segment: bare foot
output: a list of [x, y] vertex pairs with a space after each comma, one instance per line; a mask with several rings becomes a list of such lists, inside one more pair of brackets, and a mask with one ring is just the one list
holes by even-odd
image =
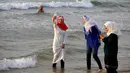
[[100, 69], [97, 71], [98, 73], [103, 71], [103, 69]]
[[91, 69], [87, 69], [87, 73], [91, 73]]

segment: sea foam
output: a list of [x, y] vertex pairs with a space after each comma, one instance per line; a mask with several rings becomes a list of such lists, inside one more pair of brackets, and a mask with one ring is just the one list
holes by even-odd
[[36, 56], [28, 56], [30, 57], [26, 57], [15, 59], [6, 59], [6, 58], [2, 60], [0, 60], [0, 70], [7, 70], [11, 68], [21, 68], [34, 67], [36, 65], [37, 61]]
[[42, 5], [46, 7], [85, 7], [86, 8], [93, 7], [93, 4], [89, 1], [83, 1], [69, 2], [56, 2], [52, 1], [52, 2], [45, 3], [39, 2], [33, 2], [19, 3], [0, 3], [0, 9], [3, 10], [17, 9], [25, 9], [36, 8]]

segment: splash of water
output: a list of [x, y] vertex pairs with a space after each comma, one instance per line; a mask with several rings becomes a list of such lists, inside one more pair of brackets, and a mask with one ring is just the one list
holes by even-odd
[[31, 56], [29, 57], [25, 57], [17, 59], [6, 59], [6, 58], [2, 60], [0, 60], [0, 70], [8, 70], [10, 68], [21, 68], [34, 67], [35, 66], [37, 61], [36, 56]]

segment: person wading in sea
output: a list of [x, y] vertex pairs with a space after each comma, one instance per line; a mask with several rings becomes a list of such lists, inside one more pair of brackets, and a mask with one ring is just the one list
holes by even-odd
[[64, 68], [64, 63], [65, 65], [64, 58], [64, 53], [67, 36], [67, 33], [68, 27], [65, 23], [64, 21], [64, 17], [62, 16], [58, 16], [58, 18], [55, 14], [52, 18], [52, 22], [55, 24], [53, 24], [54, 32], [53, 47], [52, 45], [53, 51], [53, 56], [52, 67], [55, 68], [56, 68], [56, 65], [60, 60], [61, 64], [61, 68]]
[[93, 57], [97, 63], [99, 67], [98, 73], [99, 72], [103, 71], [102, 70], [102, 66], [99, 58], [98, 57], [98, 49], [100, 45], [100, 33], [101, 33], [97, 26], [95, 22], [91, 19], [90, 18], [89, 16], [84, 15], [82, 19], [83, 26], [85, 38], [86, 39], [86, 43], [87, 53], [86, 52], [87, 59], [86, 57], [87, 61], [86, 59], [87, 63], [87, 68], [89, 72], [91, 69], [91, 55], [93, 51]]
[[37, 13], [44, 13], [44, 6], [41, 5], [39, 8]]

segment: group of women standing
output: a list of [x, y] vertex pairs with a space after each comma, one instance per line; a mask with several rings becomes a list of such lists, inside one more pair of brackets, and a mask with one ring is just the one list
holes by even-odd
[[[102, 65], [100, 59], [98, 57], [98, 49], [101, 43], [100, 42], [101, 39], [104, 43], [104, 57], [105, 67], [107, 71], [107, 73], [117, 73], [116, 69], [118, 68], [117, 54], [118, 52], [118, 37], [116, 33], [117, 29], [115, 27], [115, 23], [111, 21], [108, 21], [104, 24], [105, 28], [107, 37], [106, 35], [104, 38], [104, 36], [98, 28], [96, 23], [88, 16], [84, 15], [82, 18], [83, 28], [86, 41], [87, 55], [86, 62], [87, 60], [87, 69], [90, 70], [91, 70], [91, 53], [93, 53], [93, 57], [97, 63], [99, 67], [99, 68], [98, 72], [102, 71]], [[56, 68], [56, 63], [60, 61], [61, 65], [61, 68], [64, 68], [65, 63], [64, 60], [64, 50], [66, 42], [67, 35], [66, 33], [68, 29], [68, 27], [65, 23], [64, 21], [64, 17], [63, 16], [59, 16], [55, 15], [52, 18], [52, 22], [54, 23], [53, 28], [54, 26], [54, 31], [53, 48], [53, 58], [52, 67], [55, 68]]]

